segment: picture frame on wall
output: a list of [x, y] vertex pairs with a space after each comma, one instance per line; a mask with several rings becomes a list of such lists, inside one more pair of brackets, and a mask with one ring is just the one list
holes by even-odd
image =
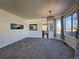
[[37, 29], [37, 24], [29, 24], [29, 30], [32, 31], [36, 31]]
[[20, 24], [11, 23], [11, 25], [10, 23], [11, 29], [24, 29], [24, 25]]

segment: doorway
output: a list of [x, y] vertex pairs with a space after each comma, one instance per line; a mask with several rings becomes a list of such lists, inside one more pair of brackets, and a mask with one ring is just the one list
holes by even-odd
[[48, 28], [47, 24], [43, 24], [42, 27], [42, 38], [48, 38]]

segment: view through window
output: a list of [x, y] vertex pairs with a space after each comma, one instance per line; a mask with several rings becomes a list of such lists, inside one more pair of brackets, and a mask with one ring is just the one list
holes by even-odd
[[65, 23], [66, 21], [65, 25], [66, 29], [65, 27], [65, 34], [69, 36], [76, 37], [77, 25], [77, 13], [75, 12], [71, 14], [65, 18]]

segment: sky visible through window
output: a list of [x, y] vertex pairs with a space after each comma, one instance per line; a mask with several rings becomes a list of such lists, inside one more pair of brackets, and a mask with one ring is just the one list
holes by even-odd
[[74, 13], [73, 16], [73, 31], [76, 31], [77, 29], [77, 13]]
[[67, 17], [66, 20], [66, 31], [71, 31], [71, 15]]
[[59, 19], [56, 20], [57, 26], [57, 31], [56, 29], [57, 33], [57, 34], [61, 34], [61, 20]]

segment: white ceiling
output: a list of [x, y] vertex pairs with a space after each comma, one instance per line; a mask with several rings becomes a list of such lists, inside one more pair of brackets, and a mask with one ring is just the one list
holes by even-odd
[[6, 10], [15, 14], [21, 17], [28, 19], [32, 19], [35, 18], [33, 19], [41, 18], [45, 17], [49, 15], [49, 11], [51, 10], [52, 11], [52, 15], [54, 16], [58, 16], [68, 9], [69, 7], [73, 5], [75, 1], [73, 0], [0, 0], [0, 8]]

